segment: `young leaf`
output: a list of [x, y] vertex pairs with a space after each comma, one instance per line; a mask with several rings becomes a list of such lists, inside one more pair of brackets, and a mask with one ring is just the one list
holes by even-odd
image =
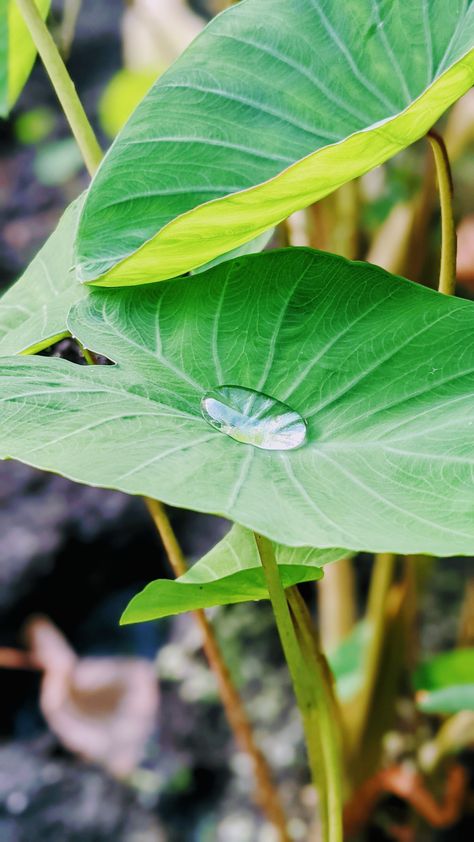
[[254, 238], [298, 209], [306, 206], [377, 165], [424, 135], [441, 114], [474, 83], [474, 0], [396, 0], [323, 0], [244, 0], [215, 18], [184, 54], [154, 85], [113, 145], [92, 183], [78, 230], [77, 261], [79, 279], [109, 286], [137, 284], [174, 277], [208, 262]]
[[286, 545], [447, 554], [474, 552], [473, 416], [474, 364], [474, 303], [446, 296], [392, 276], [377, 267], [306, 249], [289, 249], [244, 257], [221, 265], [191, 279], [145, 287], [137, 297], [135, 290], [93, 291], [69, 313], [69, 329], [87, 347], [115, 361], [117, 366], [84, 368], [59, 359], [3, 358], [0, 365], [0, 455], [64, 474], [76, 480], [158, 498], [178, 506], [221, 514]]
[[[0, 117], [6, 117], [18, 98], [30, 74], [36, 55], [36, 49], [30, 35], [17, 4], [16, 0], [0, 0]], [[42, 17], [46, 19], [49, 9], [51, 0], [35, 0]]]
[[0, 299], [0, 355], [8, 355], [22, 353], [36, 353], [67, 334], [66, 318], [71, 306], [85, 296], [86, 289], [75, 280], [72, 264], [73, 241], [79, 212], [84, 198], [80, 197], [65, 212], [56, 229], [22, 276]]
[[[146, 621], [201, 608], [267, 599], [268, 594], [258, 552], [252, 532], [236, 524], [222, 540], [184, 575], [173, 581], [163, 579], [152, 582], [129, 603], [121, 619], [122, 624]], [[275, 544], [277, 561], [284, 586], [288, 587], [306, 581], [313, 581], [322, 577], [321, 566], [342, 557], [345, 551], [340, 549], [319, 550], [306, 547], [291, 548]]]

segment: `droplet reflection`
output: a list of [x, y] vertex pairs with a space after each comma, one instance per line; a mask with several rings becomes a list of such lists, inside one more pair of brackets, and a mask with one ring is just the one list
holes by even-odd
[[300, 447], [306, 440], [307, 429], [305, 421], [300, 414], [285, 404], [265, 394], [239, 386], [222, 385], [206, 393], [201, 402], [202, 415], [212, 427], [240, 442], [267, 450], [288, 450]]

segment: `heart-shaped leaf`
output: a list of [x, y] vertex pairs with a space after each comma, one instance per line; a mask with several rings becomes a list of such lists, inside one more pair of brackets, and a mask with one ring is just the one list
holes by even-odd
[[65, 212], [56, 229], [22, 276], [0, 299], [0, 355], [7, 355], [21, 353], [36, 353], [67, 334], [67, 315], [72, 305], [84, 297], [87, 291], [75, 278], [72, 264], [73, 242], [79, 212], [84, 198], [80, 197]]
[[174, 505], [221, 514], [286, 545], [450, 554], [474, 552], [474, 419], [474, 305], [396, 278], [373, 266], [306, 249], [291, 249], [248, 256], [216, 267], [194, 278], [146, 287], [138, 297], [133, 289], [91, 292], [69, 315], [69, 329], [84, 345], [116, 362], [117, 366], [84, 368], [59, 359], [3, 358], [0, 367], [0, 453], [83, 482], [156, 497]]
[[349, 0], [244, 0], [215, 19], [149, 92], [113, 145], [92, 183], [78, 230], [77, 261], [79, 279], [109, 286], [136, 284], [174, 277], [204, 264], [254, 238], [298, 209], [306, 206], [382, 162], [423, 135], [449, 106], [474, 83], [474, 0]]
[[[163, 579], [152, 582], [129, 603], [121, 619], [124, 624], [151, 620], [201, 608], [268, 599], [268, 593], [255, 540], [252, 532], [236, 524], [222, 540], [184, 575], [173, 581]], [[339, 549], [320, 550], [306, 547], [291, 548], [275, 544], [275, 552], [284, 588], [306, 581], [313, 581], [322, 577], [321, 567], [342, 557], [346, 551]]]
[[[36, 55], [36, 50], [26, 25], [17, 4], [16, 0], [0, 0], [0, 117], [6, 117], [18, 98], [30, 74]], [[48, 13], [51, 0], [35, 0], [37, 6], [44, 20]]]

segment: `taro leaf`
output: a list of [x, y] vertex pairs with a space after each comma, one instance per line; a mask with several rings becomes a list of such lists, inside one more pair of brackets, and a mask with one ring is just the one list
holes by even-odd
[[65, 212], [56, 229], [22, 276], [0, 299], [0, 354], [35, 353], [50, 345], [67, 334], [66, 321], [69, 310], [74, 303], [84, 297], [86, 290], [75, 279], [72, 263], [73, 240], [79, 211], [84, 197], [80, 197]]
[[427, 713], [444, 713], [449, 714], [464, 710], [474, 710], [474, 647], [456, 650], [438, 655], [420, 664], [414, 674], [414, 684], [417, 691], [417, 703], [420, 709]]
[[[184, 575], [173, 581], [163, 579], [152, 582], [130, 602], [121, 619], [124, 624], [150, 620], [201, 608], [267, 599], [268, 594], [253, 533], [236, 524], [222, 540]], [[323, 565], [341, 558], [346, 551], [338, 549], [320, 550], [306, 547], [292, 548], [281, 545], [275, 545], [276, 556], [284, 588], [306, 581], [313, 581], [321, 578]]]
[[[244, 257], [218, 266], [197, 277], [143, 288], [139, 297], [133, 289], [91, 292], [69, 315], [68, 326], [84, 345], [116, 362], [116, 366], [85, 368], [59, 359], [3, 358], [0, 368], [0, 454], [85, 482], [158, 498], [169, 504], [221, 514], [286, 545], [450, 554], [474, 552], [474, 395], [474, 303], [445, 296], [391, 275], [376, 267], [307, 249], [288, 249]], [[210, 426], [201, 413], [201, 401], [207, 391], [223, 384], [257, 390], [288, 405], [306, 420], [306, 442], [296, 449], [268, 450], [242, 443]], [[258, 435], [281, 420], [278, 412], [261, 419], [250, 405], [244, 431]]]
[[207, 263], [191, 271], [191, 274], [198, 274], [207, 270], [224, 262], [244, 255], [257, 253], [263, 250], [270, 242], [275, 232], [274, 227], [262, 233], [257, 237], [230, 251], [220, 255]]
[[217, 17], [152, 88], [114, 143], [91, 185], [78, 230], [77, 263], [79, 280], [112, 286], [142, 283], [175, 277], [245, 243], [297, 210], [318, 200], [346, 182], [371, 169], [421, 137], [440, 115], [474, 83], [474, 0], [284, 0], [245, 0]]
[[[0, 0], [0, 117], [6, 117], [18, 98], [28, 78], [34, 63], [36, 55], [36, 50], [19, 8], [15, 0]], [[37, 6], [44, 20], [49, 12], [50, 0], [35, 0]]]

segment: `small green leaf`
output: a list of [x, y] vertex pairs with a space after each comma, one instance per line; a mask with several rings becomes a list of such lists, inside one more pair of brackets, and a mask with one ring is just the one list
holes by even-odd
[[460, 648], [452, 651], [440, 654], [420, 664], [415, 672], [414, 679], [416, 689], [432, 691], [452, 685], [471, 683], [474, 679], [474, 648]]
[[[129, 603], [121, 619], [122, 624], [146, 621], [201, 608], [267, 599], [268, 594], [253, 533], [241, 526], [234, 526], [222, 540], [184, 575], [173, 581], [163, 579], [152, 582]], [[307, 548], [291, 548], [275, 544], [276, 556], [284, 588], [306, 581], [313, 581], [322, 577], [321, 566], [342, 557], [346, 551], [338, 549], [322, 550]]]
[[367, 647], [370, 637], [369, 626], [365, 621], [361, 621], [354, 626], [350, 635], [332, 652], [328, 653], [328, 660], [336, 682], [337, 695], [341, 701], [346, 701], [354, 696], [362, 686], [364, 679], [364, 660]]
[[310, 204], [381, 163], [425, 134], [441, 114], [474, 83], [474, 0], [301, 0], [244, 0], [217, 17], [152, 88], [111, 147], [91, 186], [78, 230], [77, 261], [79, 280], [110, 286], [139, 284], [179, 276], [249, 241], [297, 210]]
[[22, 276], [0, 299], [0, 354], [7, 355], [22, 353], [36, 353], [67, 334], [67, 315], [72, 305], [84, 297], [86, 290], [76, 281], [72, 264], [72, 247], [78, 216], [83, 200], [83, 195], [73, 203], [65, 212], [56, 229]]
[[462, 648], [438, 655], [420, 664], [414, 673], [414, 685], [417, 692], [417, 704], [420, 709], [427, 713], [453, 714], [463, 710], [474, 710], [474, 648]]
[[[176, 506], [221, 514], [286, 545], [451, 555], [474, 552], [474, 419], [474, 303], [438, 294], [373, 266], [306, 249], [290, 249], [249, 256], [225, 263], [193, 278], [158, 284], [140, 290], [93, 291], [71, 311], [67, 325], [83, 345], [116, 362], [115, 366], [82, 367], [59, 359], [24, 357], [0, 359], [0, 456], [14, 458], [86, 483], [154, 497]], [[282, 445], [272, 450], [272, 426]], [[286, 434], [296, 424], [297, 439]]]
[[[36, 55], [36, 49], [30, 35], [21, 13], [15, 0], [0, 0], [0, 116], [6, 117], [18, 98], [28, 78], [34, 63]], [[50, 0], [34, 0], [43, 18], [46, 19], [50, 5]]]
[[427, 691], [420, 691], [417, 695], [417, 707], [425, 713], [432, 714], [454, 714], [464, 711], [474, 711], [474, 683], [467, 684], [453, 685], [429, 692]]

